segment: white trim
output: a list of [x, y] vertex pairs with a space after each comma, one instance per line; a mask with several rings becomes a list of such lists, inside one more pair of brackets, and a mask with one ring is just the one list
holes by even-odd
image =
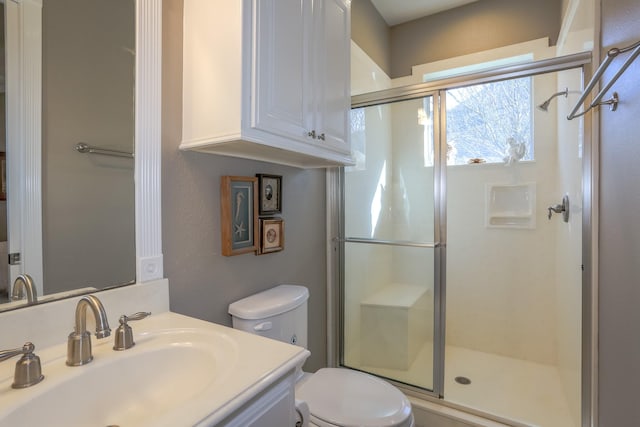
[[577, 12], [581, 2], [581, 0], [569, 0], [569, 4], [566, 9], [565, 13], [563, 17], [563, 21], [557, 41], [556, 46], [562, 46], [566, 43], [572, 24]]
[[416, 425], [437, 425], [479, 427], [528, 427], [516, 421], [491, 416], [481, 412], [466, 408], [441, 400], [434, 400], [434, 398], [420, 397], [409, 395], [407, 397], [411, 403]]
[[136, 268], [137, 283], [163, 278], [163, 264], [161, 230], [161, 53], [162, 31], [162, 3], [155, 0], [137, 0], [136, 69], [136, 89], [135, 164], [135, 196], [136, 252], [137, 257]]
[[[477, 69], [471, 73], [480, 73], [485, 70], [490, 66], [506, 60], [506, 62], [500, 65], [505, 68], [510, 65], [527, 64], [532, 62], [556, 57], [555, 47], [550, 47], [548, 38], [547, 37], [524, 42], [487, 50], [431, 62], [412, 66], [412, 71], [411, 75], [395, 78], [391, 80], [392, 87], [399, 87], [424, 82], [424, 74], [442, 73], [442, 74], [448, 70], [455, 70], [459, 71], [464, 67], [474, 67], [480, 64], [485, 64], [483, 68]], [[447, 76], [452, 78], [455, 74]]]
[[326, 324], [327, 335], [326, 339], [327, 351], [327, 366], [332, 367], [337, 367], [340, 362], [340, 358], [338, 340], [340, 335], [339, 330], [340, 325], [339, 318], [340, 314], [339, 301], [340, 297], [339, 280], [337, 277], [340, 271], [339, 254], [339, 244], [336, 239], [340, 236], [340, 222], [336, 214], [340, 209], [339, 190], [340, 170], [337, 168], [328, 168], [325, 175], [326, 189], [326, 288], [327, 311]]
[[6, 19], [6, 45], [7, 141], [7, 177], [9, 188], [7, 202], [9, 253], [21, 253], [22, 260], [21, 264], [9, 267], [9, 279], [11, 285], [18, 274], [28, 273], [34, 280], [39, 295], [43, 294], [42, 237], [41, 119], [42, 101], [41, 92], [42, 70], [42, 0], [23, 0], [8, 2], [5, 9]]

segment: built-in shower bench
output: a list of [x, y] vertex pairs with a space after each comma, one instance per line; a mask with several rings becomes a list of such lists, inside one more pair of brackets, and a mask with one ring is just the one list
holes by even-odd
[[425, 286], [402, 284], [393, 284], [381, 288], [361, 302], [361, 310], [362, 364], [374, 367], [397, 369], [408, 369], [426, 341], [432, 342], [433, 326], [433, 307], [431, 293]]

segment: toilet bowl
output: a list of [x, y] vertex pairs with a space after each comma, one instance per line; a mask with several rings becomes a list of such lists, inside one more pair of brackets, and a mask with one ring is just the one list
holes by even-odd
[[312, 426], [323, 427], [348, 426], [387, 427], [413, 427], [413, 420], [410, 404], [407, 399], [399, 390], [388, 383], [376, 377], [349, 369], [333, 368], [324, 368], [311, 375], [308, 379], [300, 381], [296, 388], [296, 398], [308, 403], [311, 415], [310, 420]]
[[[299, 372], [295, 389], [296, 399], [307, 403], [310, 414], [309, 425], [315, 427], [414, 427], [414, 422], [410, 402], [398, 389], [387, 382], [374, 376], [357, 371], [341, 368], [323, 368], [312, 374]], [[307, 287], [296, 285], [281, 285], [232, 303], [229, 307], [229, 312], [232, 316], [233, 327], [241, 330], [301, 346], [307, 348], [307, 304], [309, 293]]]

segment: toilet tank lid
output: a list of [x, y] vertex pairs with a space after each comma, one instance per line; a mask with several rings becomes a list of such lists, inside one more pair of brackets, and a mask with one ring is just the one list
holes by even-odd
[[280, 285], [259, 293], [250, 296], [230, 304], [228, 312], [235, 317], [247, 320], [253, 320], [265, 318], [287, 312], [296, 308], [308, 300], [309, 292], [306, 287], [298, 285]]

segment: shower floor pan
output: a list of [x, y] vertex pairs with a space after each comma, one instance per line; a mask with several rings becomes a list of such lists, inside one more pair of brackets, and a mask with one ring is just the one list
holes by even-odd
[[[527, 425], [545, 427], [579, 427], [578, 421], [573, 419], [563, 389], [557, 367], [453, 346], [446, 347], [445, 400], [466, 407], [518, 422]], [[364, 366], [357, 368], [410, 384], [415, 384], [417, 378], [431, 385], [432, 343], [426, 343], [408, 370], [388, 369]], [[461, 376], [467, 378], [472, 382], [467, 385], [460, 384], [454, 379]]]

